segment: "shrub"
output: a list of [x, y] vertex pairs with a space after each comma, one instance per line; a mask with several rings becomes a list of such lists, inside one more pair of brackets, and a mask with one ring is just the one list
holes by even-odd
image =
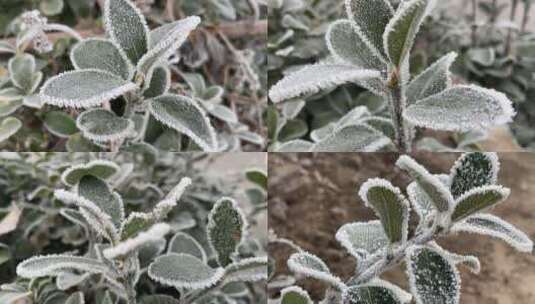
[[[90, 157], [86, 154], [72, 155], [3, 155], [0, 159], [2, 192], [14, 198], [11, 210], [18, 210], [18, 225], [3, 233], [15, 234], [11, 241], [1, 246], [4, 266], [25, 259], [16, 266], [16, 277], [13, 282], [0, 287], [0, 302], [8, 304], [23, 300], [33, 303], [116, 303], [120, 300], [129, 303], [207, 303], [211, 301], [231, 302], [239, 299], [251, 302], [262, 301], [266, 295], [262, 284], [253, 284], [267, 277], [267, 260], [261, 244], [249, 232], [248, 222], [254, 223], [255, 213], [245, 213], [235, 200], [222, 194], [218, 187], [206, 182], [201, 172], [192, 167], [207, 155], [186, 156], [160, 155], [161, 160], [147, 159], [150, 164], [142, 165], [138, 155], [123, 153], [111, 157], [118, 162]], [[9, 175], [19, 175], [18, 184], [7, 179]], [[32, 241], [24, 247], [17, 244], [17, 233], [22, 242]], [[29, 187], [34, 187], [32, 194], [27, 192]], [[192, 179], [183, 175], [193, 173]], [[30, 172], [36, 172], [38, 177], [32, 176]], [[137, 160], [135, 167], [130, 161]]]
[[[416, 303], [459, 303], [461, 285], [458, 267], [465, 265], [474, 273], [480, 272], [480, 263], [477, 257], [469, 255], [461, 255], [447, 250], [436, 243], [437, 239], [446, 235], [462, 233], [475, 233], [503, 240], [518, 251], [529, 253], [533, 252], [533, 243], [526, 234], [500, 218], [485, 211], [507, 200], [511, 190], [498, 184], [499, 161], [496, 154], [475, 152], [464, 154], [457, 160], [448, 174], [432, 174], [406, 154], [398, 158], [396, 165], [410, 176], [413, 181], [408, 186], [405, 193], [385, 179], [371, 178], [361, 185], [358, 194], [367, 207], [371, 208], [379, 219], [366, 222], [347, 223], [338, 229], [335, 238], [357, 261], [356, 273], [345, 282], [330, 271], [326, 263], [312, 253], [307, 252], [289, 241], [272, 236], [272, 241], [285, 243], [298, 252], [291, 255], [287, 262], [289, 269], [296, 274], [322, 281], [330, 286], [322, 303], [360, 304], [365, 303], [412, 303], [413, 298]], [[410, 285], [410, 293], [379, 277], [382, 273], [401, 264], [405, 265]], [[280, 301], [284, 304], [299, 303], [312, 303], [307, 293], [299, 287], [292, 286], [282, 289]], [[411, 208], [418, 217], [417, 225], [409, 234], [409, 217]]]
[[388, 109], [386, 115], [374, 115], [365, 107], [356, 107], [337, 121], [311, 132], [310, 137], [313, 141], [296, 140], [283, 143], [273, 142], [272, 150], [285, 151], [375, 151], [383, 149], [393, 149], [403, 152], [412, 150], [416, 127], [447, 131], [466, 132], [488, 128], [509, 122], [515, 114], [510, 101], [503, 93], [473, 85], [452, 85], [449, 68], [456, 58], [455, 52], [445, 55], [414, 78], [410, 76], [411, 66], [409, 60], [414, 41], [420, 27], [435, 5], [433, 0], [402, 1], [395, 10], [388, 0], [374, 1], [346, 0], [347, 19], [338, 20], [331, 24], [326, 35], [326, 42], [331, 56], [319, 62], [288, 73], [283, 79], [271, 87], [269, 95], [274, 103], [296, 99], [333, 89], [343, 84], [356, 83], [382, 98]]

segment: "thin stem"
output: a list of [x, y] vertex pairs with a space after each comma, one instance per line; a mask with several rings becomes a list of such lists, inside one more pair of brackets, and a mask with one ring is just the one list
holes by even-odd
[[521, 29], [521, 34], [523, 34], [526, 32], [527, 24], [529, 20], [529, 13], [531, 9], [532, 3], [531, 1], [525, 1], [525, 6], [523, 11], [523, 15]]
[[471, 1], [472, 5], [472, 20], [471, 31], [472, 29], [471, 35], [472, 45], [475, 46], [477, 42], [477, 0], [473, 0]]
[[[505, 51], [506, 55], [510, 55], [511, 51], [512, 37], [512, 29], [508, 29], [506, 41]], [[510, 14], [510, 21], [513, 22], [514, 22], [515, 13], [517, 9], [518, 4], [518, 0], [512, 0], [512, 4]]]
[[404, 153], [410, 152], [411, 148], [411, 138], [410, 133], [412, 132], [403, 117], [403, 112], [406, 106], [406, 101], [402, 86], [402, 81], [401, 81], [398, 68], [390, 74], [390, 78], [388, 84], [388, 88], [387, 97], [390, 103], [392, 118], [396, 132], [395, 144], [399, 152]]

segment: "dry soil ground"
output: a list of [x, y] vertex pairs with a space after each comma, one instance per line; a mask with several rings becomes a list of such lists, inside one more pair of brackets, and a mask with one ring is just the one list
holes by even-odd
[[[354, 268], [354, 261], [340, 246], [334, 238], [334, 234], [341, 225], [348, 222], [368, 220], [374, 218], [373, 214], [356, 195], [359, 186], [370, 177], [384, 177], [403, 189], [410, 181], [406, 175], [393, 166], [398, 154], [362, 153], [318, 154], [270, 154], [269, 159], [269, 226], [280, 236], [294, 240], [300, 246], [324, 259], [334, 273], [347, 280]], [[461, 274], [463, 278], [461, 304], [535, 304], [535, 255], [519, 253], [498, 240], [476, 235], [463, 234], [438, 241], [444, 247], [456, 252], [473, 254], [479, 257], [482, 265], [482, 272], [478, 276], [461, 267]], [[512, 189], [512, 194], [506, 202], [490, 211], [502, 217], [535, 238], [535, 154], [524, 153], [506, 153], [500, 155], [502, 166], [499, 177], [500, 183]], [[413, 156], [433, 173], [447, 172], [459, 154], [451, 153], [420, 153]], [[272, 246], [269, 253], [277, 260], [278, 273], [288, 273], [285, 260], [291, 252], [281, 246]], [[299, 284], [311, 292], [315, 299], [319, 300], [325, 286], [313, 280], [299, 280]], [[407, 283], [403, 268], [387, 273], [382, 276], [406, 288]]]

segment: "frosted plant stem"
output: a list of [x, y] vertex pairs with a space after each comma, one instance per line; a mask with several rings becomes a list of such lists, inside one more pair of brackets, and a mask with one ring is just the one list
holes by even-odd
[[137, 304], [135, 288], [128, 283], [125, 283], [124, 286], [126, 291], [127, 297], [127, 303], [130, 304]]
[[[510, 55], [511, 51], [512, 37], [512, 30], [510, 29], [508, 29], [507, 35], [506, 46], [505, 51], [506, 55]], [[514, 19], [518, 4], [518, 0], [513, 0], [512, 2], [510, 14], [510, 21], [514, 23]]]
[[406, 100], [401, 85], [401, 81], [399, 78], [398, 73], [399, 72], [395, 71], [391, 74], [391, 78], [389, 82], [388, 88], [387, 97], [389, 101], [391, 109], [392, 118], [396, 132], [395, 144], [397, 148], [400, 153], [407, 153], [411, 150], [410, 127], [406, 125], [403, 116], [403, 111], [406, 106]]

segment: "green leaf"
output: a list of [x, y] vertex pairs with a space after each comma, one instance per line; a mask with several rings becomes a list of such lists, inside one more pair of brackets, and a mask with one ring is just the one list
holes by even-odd
[[104, 7], [104, 22], [106, 31], [112, 41], [116, 42], [124, 51], [132, 63], [136, 64], [144, 54], [148, 52], [149, 30], [146, 21], [139, 9], [129, 0], [106, 0]]
[[500, 218], [490, 214], [478, 214], [468, 217], [463, 221], [456, 223], [452, 226], [452, 232], [464, 232], [481, 234], [490, 236], [504, 241], [517, 250], [521, 252], [531, 253], [534, 249], [532, 240], [526, 234]]
[[306, 291], [297, 286], [291, 286], [281, 290], [281, 299], [280, 303], [283, 304], [313, 304], [313, 302], [310, 297]]
[[87, 139], [83, 137], [80, 133], [77, 133], [70, 136], [69, 137], [66, 143], [66, 148], [68, 152], [97, 152], [102, 151], [100, 147], [92, 143]]
[[457, 198], [455, 207], [451, 217], [453, 221], [458, 221], [475, 213], [480, 212], [506, 200], [510, 194], [510, 190], [501, 186], [495, 185], [486, 185], [469, 190]]
[[141, 297], [140, 302], [142, 304], [180, 304], [179, 300], [176, 299], [171, 296], [162, 294], [158, 294], [154, 295], [148, 295]]
[[224, 273], [224, 268], [211, 268], [196, 257], [186, 254], [180, 254], [170, 253], [172, 254], [163, 255], [157, 258], [148, 268], [148, 275], [154, 280], [160, 283], [178, 288], [199, 289], [210, 287], [219, 281], [222, 277]]
[[33, 88], [34, 82], [33, 78], [36, 67], [35, 59], [32, 55], [24, 53], [13, 57], [9, 60], [8, 67], [11, 80], [15, 86], [25, 91], [25, 92], [29, 92]]
[[369, 126], [378, 131], [385, 136], [393, 140], [395, 139], [395, 128], [391, 119], [378, 116], [374, 116], [372, 117], [364, 118], [361, 122]]
[[424, 167], [408, 156], [404, 155], [396, 161], [396, 166], [405, 171], [417, 182], [420, 187], [429, 197], [432, 201], [435, 208], [440, 212], [447, 212], [453, 209], [454, 200], [449, 190], [440, 180], [437, 176], [430, 174]]
[[[407, 190], [407, 194], [410, 201], [412, 203], [413, 209], [419, 217], [419, 225], [423, 225], [425, 223], [429, 216], [433, 215], [433, 213], [436, 209], [434, 205], [433, 200], [422, 188], [416, 180], [408, 185]], [[446, 188], [449, 184], [449, 177], [446, 175], [434, 175]]]
[[341, 226], [336, 233], [335, 239], [352, 254], [355, 258], [364, 258], [370, 255], [374, 255], [379, 252], [388, 245], [389, 241], [386, 235], [380, 220], [373, 220], [375, 221], [350, 223]]
[[269, 96], [272, 101], [276, 103], [285, 100], [318, 93], [323, 90], [331, 89], [346, 83], [362, 80], [377, 79], [381, 77], [379, 71], [360, 69], [352, 66], [333, 64], [316, 64], [307, 66], [286, 76], [271, 88], [269, 92]]
[[182, 253], [191, 255], [196, 257], [202, 261], [206, 263], [208, 260], [207, 256], [203, 248], [199, 242], [191, 236], [183, 232], [179, 232], [174, 235], [170, 241], [167, 253]]
[[78, 181], [78, 191], [79, 195], [89, 200], [99, 207], [103, 212], [109, 215], [116, 228], [120, 230], [120, 228], [125, 216], [124, 205], [121, 196], [116, 192], [112, 191], [107, 183], [101, 179], [92, 175], [85, 175]]
[[460, 296], [460, 277], [458, 271], [455, 266], [447, 257], [445, 253], [433, 248], [421, 246], [414, 246], [409, 248], [406, 260], [411, 290], [418, 304], [458, 304]]
[[5, 41], [0, 41], [0, 53], [8, 53], [15, 54], [16, 52], [16, 51], [15, 47], [10, 44], [9, 42]]
[[246, 170], [245, 174], [247, 179], [251, 182], [255, 184], [265, 190], [267, 190], [268, 182], [268, 180], [267, 173], [260, 169], [253, 168]]
[[22, 277], [27, 278], [34, 278], [46, 276], [55, 276], [59, 274], [59, 271], [69, 270], [73, 270], [91, 273], [105, 273], [109, 271], [108, 267], [101, 262], [95, 259], [65, 255], [48, 255], [46, 256], [35, 256], [20, 263], [17, 267], [17, 274]]
[[279, 140], [284, 142], [287, 141], [300, 138], [304, 136], [308, 133], [308, 126], [306, 122], [300, 119], [292, 119], [287, 121], [281, 129], [279, 133]]
[[467, 55], [469, 59], [483, 66], [488, 67], [492, 66], [495, 61], [496, 57], [496, 56], [494, 48], [490, 47], [488, 48], [475, 48], [468, 50]]
[[118, 116], [112, 111], [101, 108], [87, 110], [79, 115], [76, 122], [77, 127], [80, 129], [84, 137], [99, 142], [105, 142], [125, 138], [132, 134], [134, 129], [134, 125], [132, 121]]
[[189, 87], [192, 91], [193, 95], [194, 96], [198, 98], [202, 98], [206, 90], [206, 84], [204, 79], [202, 75], [197, 73], [181, 73], [180, 75], [185, 81]]
[[423, 21], [433, 8], [435, 4], [435, 0], [410, 0], [403, 3], [389, 22], [385, 29], [383, 37], [384, 48], [386, 53], [392, 64], [399, 68], [401, 67], [408, 58], [410, 52], [413, 46], [415, 38]]
[[234, 124], [238, 123], [238, 118], [235, 112], [228, 107], [223, 105], [218, 104], [214, 104], [206, 101], [201, 100], [200, 102], [209, 114], [221, 120], [229, 123]]
[[64, 5], [64, 1], [62, 0], [41, 0], [39, 4], [39, 9], [44, 15], [51, 16], [56, 15], [62, 12]]
[[211, 125], [204, 111], [198, 106], [194, 100], [184, 96], [167, 94], [152, 99], [149, 103], [149, 110], [154, 117], [162, 123], [188, 136], [205, 151], [216, 151], [218, 148], [217, 140], [215, 131]]
[[61, 178], [64, 184], [68, 186], [74, 186], [79, 182], [81, 178], [88, 175], [97, 177], [105, 180], [109, 178], [118, 172], [119, 172], [120, 168], [118, 165], [113, 162], [105, 160], [95, 160], [84, 164], [76, 165], [72, 166], [63, 172]]
[[87, 108], [101, 105], [104, 101], [108, 101], [117, 97], [136, 88], [135, 84], [127, 81], [111, 73], [99, 70], [91, 69], [86, 70], [82, 70], [66, 72], [53, 77], [47, 80], [41, 88], [40, 96], [44, 103], [62, 107]]
[[[23, 104], [21, 100], [20, 99], [18, 100], [0, 100], [0, 117], [3, 117], [8, 116], [12, 114], [20, 108]], [[2, 98], [0, 95], [0, 99]]]
[[366, 125], [360, 124], [356, 125], [350, 125], [340, 128], [330, 135], [315, 144], [310, 150], [314, 152], [375, 152], [382, 149], [391, 144], [391, 140], [376, 130]]
[[138, 61], [137, 70], [146, 75], [149, 74], [152, 67], [162, 59], [166, 59], [184, 43], [191, 32], [200, 24], [201, 20], [198, 16], [191, 16], [181, 20], [166, 24], [150, 32], [150, 46], [148, 52]]
[[18, 132], [18, 131], [22, 126], [22, 122], [18, 119], [14, 117], [9, 117], [5, 119], [0, 123], [0, 142], [2, 142]]
[[146, 213], [132, 212], [127, 218], [125, 222], [123, 222], [121, 229], [121, 240], [125, 240], [134, 237], [141, 232], [145, 231], [155, 224], [156, 220], [150, 213]]
[[472, 85], [468, 86], [456, 86], [412, 104], [404, 112], [404, 118], [408, 120], [411, 124], [436, 130], [455, 131], [465, 131], [485, 129], [510, 122], [515, 114], [509, 99], [502, 93]]
[[232, 262], [232, 257], [236, 252], [238, 246], [243, 239], [247, 223], [246, 222], [246, 218], [237, 204], [233, 199], [224, 197], [217, 201], [210, 212], [209, 217], [209, 221], [207, 227], [207, 232], [210, 243], [216, 253], [218, 262], [222, 266], [226, 266]]
[[263, 280], [267, 280], [268, 274], [268, 261], [267, 257], [253, 257], [251, 258], [245, 258], [238, 261], [230, 264], [225, 267], [225, 272], [224, 279], [226, 283], [231, 282], [253, 282]]
[[150, 80], [147, 82], [148, 86], [144, 89], [143, 94], [145, 98], [151, 98], [159, 96], [165, 94], [169, 90], [171, 82], [171, 74], [168, 68], [161, 66], [157, 66], [152, 71]]
[[412, 80], [407, 88], [407, 100], [408, 104], [412, 104], [417, 101], [441, 92], [451, 86], [450, 68], [457, 56], [457, 55], [454, 51], [443, 56], [425, 70], [413, 80]]
[[302, 252], [295, 253], [290, 256], [287, 262], [288, 267], [291, 271], [313, 278], [326, 282], [333, 286], [337, 287], [337, 288], [342, 290], [346, 287], [340, 278], [332, 274], [330, 270], [326, 264], [318, 257], [314, 255], [307, 252], [302, 251]]
[[409, 207], [409, 203], [398, 188], [393, 186], [389, 181], [377, 178], [375, 179], [370, 179], [363, 184], [359, 191], [359, 195], [366, 205], [374, 210], [377, 216], [379, 217], [385, 233], [391, 243], [406, 243], [408, 231]]
[[387, 288], [379, 286], [367, 286], [353, 286], [344, 291], [342, 296], [344, 303], [351, 304], [401, 304], [401, 301], [396, 295], [393, 291]]
[[86, 69], [96, 69], [106, 71], [118, 76], [126, 80], [132, 79], [134, 68], [128, 59], [126, 55], [118, 45], [109, 40], [98, 38], [90, 38], [80, 42], [73, 47], [70, 54], [71, 61], [75, 68], [79, 70]]
[[365, 40], [379, 53], [383, 55], [385, 54], [385, 50], [383, 46], [383, 34], [387, 25], [395, 12], [388, 0], [346, 0], [346, 10], [348, 16], [358, 29], [359, 34]]
[[451, 183], [450, 188], [452, 195], [456, 198], [470, 190], [477, 187], [496, 184], [499, 167], [499, 161], [496, 153], [490, 153], [474, 152], [464, 154], [457, 160], [451, 170], [449, 179]]
[[82, 292], [77, 292], [75, 293], [74, 293], [69, 297], [65, 303], [66, 304], [83, 304], [85, 303], [84, 296]]
[[326, 34], [327, 47], [333, 56], [344, 63], [354, 65], [362, 68], [382, 70], [386, 68], [386, 66], [382, 59], [377, 56], [377, 52], [372, 50], [368, 44], [364, 41], [358, 33], [352, 22], [348, 20], [338, 20], [331, 24]]
[[69, 115], [63, 112], [57, 111], [50, 111], [45, 114], [44, 120], [44, 124], [48, 131], [56, 136], [63, 138], [67, 138], [72, 135], [78, 132], [74, 119]]
[[292, 140], [294, 141], [290, 141], [280, 144], [274, 145], [271, 149], [270, 151], [277, 152], [307, 152], [313, 147], [313, 143], [309, 142], [310, 141], [298, 140]]

